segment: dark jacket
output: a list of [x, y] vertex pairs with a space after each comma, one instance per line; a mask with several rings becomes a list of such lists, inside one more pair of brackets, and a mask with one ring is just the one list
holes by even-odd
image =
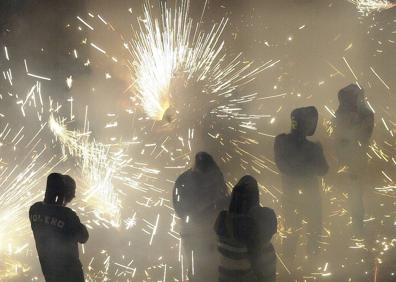
[[227, 207], [229, 199], [228, 197], [227, 190], [222, 173], [216, 170], [210, 171], [206, 173], [198, 173], [191, 169], [189, 169], [177, 178], [173, 192], [173, 205], [177, 215], [184, 220], [185, 220], [188, 215], [191, 223], [198, 223], [212, 219], [212, 221], [219, 211]]
[[69, 208], [57, 205], [48, 204], [41, 202], [37, 202], [29, 209], [29, 216], [36, 244], [36, 247], [44, 276], [47, 282], [51, 281], [64, 281], [77, 282], [84, 281], [82, 266], [79, 258], [78, 243], [84, 243], [88, 240], [89, 236], [87, 229], [80, 221], [76, 213]]
[[292, 133], [288, 134], [281, 134], [276, 137], [274, 147], [275, 161], [281, 173], [290, 177], [301, 178], [321, 176], [325, 175], [329, 168], [323, 152], [322, 146], [318, 143], [310, 141], [305, 138], [301, 138]]
[[250, 210], [248, 214], [236, 214], [226, 211], [222, 211], [217, 218], [215, 226], [215, 231], [218, 237], [218, 248], [221, 258], [221, 262], [219, 268], [219, 281], [244, 281], [254, 282], [257, 281], [275, 281], [276, 273], [276, 256], [275, 251], [271, 243], [272, 236], [277, 232], [277, 220], [274, 211], [269, 208], [257, 207]]
[[336, 112], [336, 116], [334, 124], [334, 129], [335, 143], [337, 156], [341, 164], [347, 165], [352, 169], [356, 170], [367, 162], [366, 152], [374, 129], [374, 113], [367, 107], [364, 96], [364, 90], [353, 84], [351, 84], [339, 91], [338, 96], [340, 105]]
[[328, 167], [321, 145], [308, 140], [306, 136], [312, 136], [316, 130], [318, 118], [318, 113], [315, 107], [306, 107], [293, 110], [291, 114], [292, 128], [290, 134], [281, 134], [276, 137], [274, 146], [275, 162], [282, 175], [282, 178], [284, 191], [292, 191], [296, 192], [297, 188], [306, 190], [313, 189], [318, 189], [318, 181], [317, 176], [321, 176], [327, 173]]

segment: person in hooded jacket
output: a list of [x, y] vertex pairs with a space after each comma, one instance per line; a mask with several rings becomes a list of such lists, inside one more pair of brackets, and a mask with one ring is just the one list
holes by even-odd
[[310, 107], [298, 108], [292, 111], [291, 116], [291, 132], [287, 134], [281, 134], [276, 137], [274, 146], [275, 160], [277, 167], [281, 173], [283, 190], [282, 201], [282, 205], [284, 212], [287, 235], [284, 244], [284, 253], [292, 262], [295, 255], [298, 237], [297, 230], [301, 228], [303, 220], [307, 222], [307, 252], [312, 255], [317, 253], [319, 244], [319, 238], [321, 234], [322, 222], [322, 212], [320, 191], [319, 178], [327, 173], [328, 167], [321, 145], [307, 139], [308, 136], [312, 136], [316, 129], [318, 118], [318, 113], [315, 107]]
[[195, 281], [213, 281], [216, 273], [216, 264], [215, 237], [213, 233], [213, 225], [218, 212], [228, 205], [229, 198], [223, 175], [212, 156], [205, 152], [198, 152], [195, 157], [195, 162], [193, 167], [182, 174], [176, 180], [173, 192], [173, 204], [176, 214], [181, 220], [181, 235], [184, 252], [184, 261], [188, 267], [189, 271], [189, 279]]
[[251, 176], [248, 175], [241, 178], [232, 191], [231, 202], [228, 210], [224, 210], [219, 214], [215, 224], [215, 231], [218, 237], [218, 251], [220, 255], [219, 276], [219, 282], [268, 282], [276, 280], [276, 256], [274, 248], [271, 242], [272, 237], [277, 231], [277, 221], [275, 213], [272, 209], [260, 206], [258, 185], [256, 180]]
[[374, 126], [374, 113], [366, 106], [364, 94], [364, 90], [355, 84], [351, 84], [340, 90], [338, 94], [339, 106], [336, 112], [336, 117], [334, 121], [334, 139], [336, 152], [340, 166], [345, 168], [341, 174], [341, 181], [349, 193], [350, 209], [355, 235], [362, 235], [363, 231], [363, 221], [364, 215], [363, 194], [365, 183], [363, 177], [366, 173], [368, 162], [367, 153]]
[[46, 282], [85, 282], [82, 265], [79, 259], [78, 243], [83, 243], [87, 242], [89, 235], [86, 227], [81, 223], [79, 218], [76, 213], [66, 206], [75, 196], [76, 183], [70, 176], [57, 173], [51, 173], [47, 179], [47, 184], [44, 201], [33, 204], [29, 211], [29, 216], [39, 258], [41, 266]]

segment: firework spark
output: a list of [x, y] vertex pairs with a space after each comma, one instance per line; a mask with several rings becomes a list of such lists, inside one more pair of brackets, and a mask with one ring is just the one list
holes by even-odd
[[396, 5], [387, 0], [347, 0], [352, 4], [356, 5], [357, 10], [363, 15], [368, 15], [372, 13], [373, 12], [379, 12], [383, 10], [389, 9], [395, 6]]
[[104, 144], [89, 141], [89, 132], [79, 132], [67, 130], [64, 124], [61, 120], [57, 120], [51, 115], [49, 121], [49, 125], [52, 131], [62, 145], [63, 153], [78, 158], [84, 178], [87, 183], [89, 190], [84, 193], [84, 200], [96, 207], [97, 216], [103, 220], [103, 214], [109, 216], [109, 222], [114, 226], [119, 226], [120, 222], [120, 215], [121, 203], [118, 194], [115, 192], [112, 181], [114, 176], [126, 162], [122, 158], [122, 153], [117, 154], [109, 152], [109, 147]]
[[[246, 64], [242, 62], [242, 53], [230, 59], [225, 50], [225, 44], [222, 38], [229, 19], [224, 18], [208, 32], [204, 31], [200, 22], [195, 23], [189, 14], [190, 0], [183, 0], [180, 6], [173, 10], [163, 5], [160, 19], [155, 18], [149, 4], [144, 5], [144, 17], [139, 22], [139, 28], [135, 33], [135, 37], [127, 47], [131, 54], [134, 61], [132, 65], [134, 86], [144, 109], [147, 115], [154, 120], [161, 120], [168, 109], [175, 106], [175, 97], [177, 93], [177, 83], [181, 80], [185, 88], [191, 85], [200, 85], [200, 95], [208, 95], [208, 101], [222, 97], [232, 98], [238, 88], [254, 79], [258, 73], [274, 65], [276, 62], [271, 61], [261, 67], [253, 68], [251, 63]], [[218, 104], [214, 112], [221, 112], [227, 117], [236, 115], [234, 110], [229, 106]], [[182, 93], [182, 95], [192, 95], [189, 93]]]

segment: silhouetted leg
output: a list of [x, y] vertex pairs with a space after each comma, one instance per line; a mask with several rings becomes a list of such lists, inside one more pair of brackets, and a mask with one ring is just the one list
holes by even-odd
[[350, 200], [350, 211], [352, 219], [352, 223], [354, 231], [358, 236], [363, 235], [364, 231], [363, 221], [365, 212], [363, 202], [363, 184], [359, 180], [357, 175], [354, 174], [350, 176], [350, 184], [351, 182], [349, 194]]
[[306, 195], [307, 200], [304, 206], [305, 211], [304, 212], [308, 222], [307, 229], [307, 250], [309, 255], [315, 255], [318, 251], [320, 237], [321, 233], [322, 225], [322, 209], [320, 193], [319, 191], [312, 191]]
[[282, 205], [284, 213], [285, 218], [286, 238], [283, 243], [283, 253], [285, 257], [289, 262], [292, 266], [295, 258], [297, 245], [298, 241], [298, 234], [296, 230], [301, 226], [302, 215], [298, 203], [298, 199], [296, 199], [294, 193], [286, 192], [282, 200]]
[[199, 229], [194, 236], [191, 236], [183, 240], [184, 254], [184, 264], [187, 269], [188, 267], [188, 273], [189, 281], [216, 281], [218, 272], [218, 256], [216, 248], [216, 237], [211, 228], [210, 232], [202, 232], [203, 226], [200, 231]]

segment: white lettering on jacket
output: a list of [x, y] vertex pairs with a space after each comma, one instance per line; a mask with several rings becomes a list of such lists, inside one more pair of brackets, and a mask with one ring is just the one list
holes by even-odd
[[41, 215], [35, 214], [34, 213], [31, 217], [32, 221], [34, 222], [41, 223], [45, 223], [45, 224], [54, 226], [61, 229], [63, 228], [65, 224], [64, 221], [60, 220], [57, 218], [48, 216], [44, 216], [44, 219]]

